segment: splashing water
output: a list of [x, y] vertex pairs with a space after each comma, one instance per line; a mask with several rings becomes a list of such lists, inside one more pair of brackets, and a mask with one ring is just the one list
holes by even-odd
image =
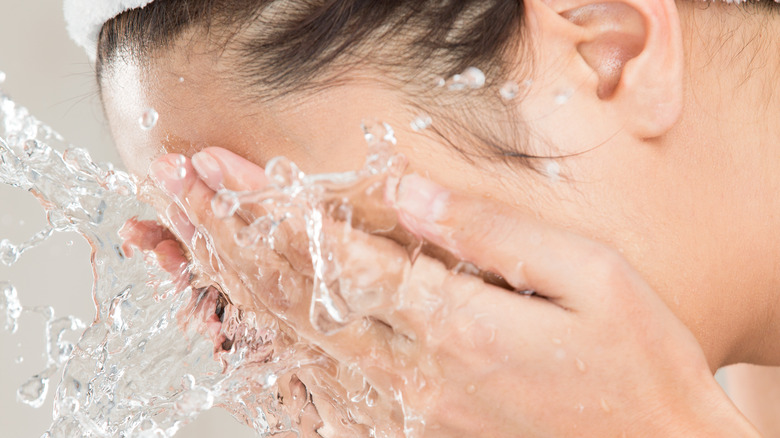
[[[210, 407], [220, 406], [263, 436], [398, 436], [399, 430], [374, 414], [378, 394], [354, 363], [339, 363], [309, 340], [273, 305], [237, 309], [219, 291], [233, 292], [216, 271], [209, 286], [198, 288], [167, 273], [153, 254], [126, 251], [118, 231], [131, 219], [137, 222], [156, 220], [156, 211], [139, 199], [150, 187], [108, 164], [95, 164], [85, 150], [68, 147], [62, 138], [0, 92], [0, 182], [31, 192], [45, 208], [49, 227], [17, 246], [7, 240], [0, 241], [1, 261], [10, 266], [17, 262], [24, 252], [54, 233], [76, 231], [91, 244], [94, 276], [93, 298], [96, 305], [95, 321], [88, 325], [73, 317], [55, 317], [53, 308], [24, 308], [15, 287], [0, 282], [0, 312], [4, 313], [6, 330], [16, 331], [19, 317], [26, 312], [43, 315], [46, 326], [46, 367], [18, 389], [18, 400], [37, 407], [45, 400], [51, 379], [60, 371], [62, 378], [56, 385], [53, 421], [45, 436], [51, 438], [120, 436], [169, 437]], [[298, 224], [305, 230], [312, 282], [295, 285], [282, 275], [267, 292], [269, 296], [310, 295], [309, 321], [315, 333], [326, 337], [362, 320], [377, 308], [392, 308], [387, 298], [393, 291], [355, 287], [339, 275], [344, 268], [333, 255], [340, 241], [329, 235], [329, 223], [335, 221], [377, 233], [390, 231], [394, 226], [369, 226], [352, 213], [357, 198], [378, 208], [393, 196], [407, 161], [391, 149], [396, 140], [389, 125], [370, 121], [363, 128], [369, 147], [365, 167], [357, 172], [307, 176], [285, 157], [270, 161], [265, 171], [271, 184], [259, 192], [221, 192], [212, 200], [216, 216], [229, 217], [248, 206], [264, 207], [267, 214], [252, 221], [235, 235], [238, 246], [274, 251], [285, 228]], [[394, 398], [395, 410], [403, 417], [401, 435], [416, 436], [425, 423], [421, 415], [406, 407], [399, 392]], [[406, 263], [413, 263], [421, 244], [410, 241]], [[150, 130], [159, 116], [145, 113], [139, 123]], [[77, 343], [65, 341], [65, 334], [82, 332]], [[258, 257], [259, 275], [271, 261]], [[217, 324], [220, 343], [207, 330]], [[199, 232], [195, 238], [210, 239]]]

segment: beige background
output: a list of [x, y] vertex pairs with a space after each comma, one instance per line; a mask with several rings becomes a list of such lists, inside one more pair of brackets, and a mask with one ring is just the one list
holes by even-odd
[[[0, 0], [0, 71], [7, 73], [7, 80], [0, 87], [37, 117], [65, 136], [69, 142], [88, 149], [97, 161], [119, 162], [102, 116], [91, 67], [85, 54], [71, 42], [65, 31], [60, 0]], [[91, 274], [88, 247], [78, 235], [58, 235], [44, 246], [31, 250], [11, 270], [0, 264], [0, 281], [9, 280], [16, 286], [23, 304], [27, 306], [53, 305], [58, 316], [73, 314], [87, 321], [92, 318], [91, 291]], [[0, 436], [9, 438], [40, 437], [51, 421], [51, 395], [43, 408], [35, 409], [16, 402], [16, 388], [35, 373], [43, 369], [43, 324], [40, 318], [24, 319], [19, 334], [12, 335], [2, 329], [4, 315], [0, 315], [0, 428]], [[44, 226], [42, 211], [33, 197], [20, 190], [0, 185], [0, 238], [9, 238], [16, 244], [23, 241]], [[193, 438], [223, 436], [240, 438], [254, 436], [251, 430], [237, 423], [221, 410], [214, 410], [179, 433], [177, 437]], [[17, 364], [20, 355], [24, 360]]]

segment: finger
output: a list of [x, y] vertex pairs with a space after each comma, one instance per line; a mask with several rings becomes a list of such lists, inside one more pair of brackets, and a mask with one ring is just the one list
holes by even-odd
[[551, 226], [522, 213], [506, 204], [451, 192], [440, 186], [417, 175], [406, 175], [399, 188], [397, 203], [399, 219], [406, 228], [423, 238], [484, 269], [500, 275], [512, 286], [518, 290], [531, 289], [566, 307], [572, 304], [563, 302], [572, 292], [581, 290], [599, 271], [597, 264], [606, 259], [613, 260], [606, 247], [580, 236]]
[[[204, 183], [212, 190], [225, 189], [236, 192], [245, 192], [258, 191], [268, 186], [268, 181], [263, 168], [227, 150], [211, 146], [192, 156], [192, 165]], [[298, 218], [289, 218], [276, 225], [270, 243], [272, 247], [286, 258], [296, 270], [302, 272], [311, 270], [308, 246], [301, 246], [301, 242], [307, 242], [305, 224]], [[262, 224], [253, 224], [254, 221], [265, 216], [269, 213], [268, 209], [258, 203], [242, 204], [238, 215], [255, 227], [260, 228]]]
[[143, 251], [149, 251], [154, 249], [161, 241], [175, 239], [170, 231], [156, 222], [147, 220], [141, 221], [134, 217], [126, 221], [118, 233], [123, 242], [122, 249], [128, 257], [133, 257], [133, 246]]
[[262, 168], [247, 160], [225, 149], [217, 147], [209, 147], [193, 155], [192, 160], [192, 165], [206, 185], [215, 192], [222, 188], [227, 188], [231, 190], [258, 190], [268, 185], [268, 181]]

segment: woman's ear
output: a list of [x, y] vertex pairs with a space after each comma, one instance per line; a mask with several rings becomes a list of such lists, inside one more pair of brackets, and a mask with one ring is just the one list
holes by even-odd
[[579, 55], [598, 78], [597, 97], [610, 105], [614, 105], [617, 113], [625, 116], [624, 127], [640, 138], [651, 138], [661, 136], [673, 126], [681, 115], [683, 103], [683, 78], [684, 58], [681, 32], [678, 13], [674, 0], [543, 0], [538, 6], [550, 8], [559, 16], [578, 28], [573, 32], [567, 32]]

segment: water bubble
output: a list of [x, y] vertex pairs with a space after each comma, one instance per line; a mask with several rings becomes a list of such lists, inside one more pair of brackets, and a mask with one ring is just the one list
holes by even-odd
[[233, 216], [240, 206], [240, 203], [236, 192], [225, 190], [219, 190], [212, 200], [212, 210], [216, 218], [227, 218]]
[[37, 375], [32, 377], [18, 388], [17, 393], [17, 400], [34, 408], [38, 408], [42, 406], [45, 400], [48, 390], [49, 379]]
[[23, 363], [24, 359], [24, 357], [23, 356], [19, 356], [15, 359], [15, 363], [18, 364], [19, 364]]
[[516, 82], [512, 81], [506, 81], [502, 86], [499, 91], [499, 93], [503, 100], [508, 101], [515, 99], [519, 93], [520, 88]]
[[427, 129], [432, 123], [432, 118], [427, 115], [420, 115], [413, 120], [410, 125], [413, 131], [418, 132]]
[[3, 84], [6, 80], [7, 76], [5, 72], [4, 71], [0, 71], [0, 84]]
[[483, 71], [475, 67], [469, 67], [461, 74], [465, 80], [468, 87], [473, 89], [477, 89], [482, 87], [485, 85], [486, 79], [485, 75]]
[[574, 94], [574, 89], [570, 88], [564, 88], [557, 92], [554, 100], [556, 105], [563, 105], [567, 103], [571, 98]]
[[139, 123], [140, 127], [144, 130], [150, 130], [155, 127], [159, 119], [159, 115], [157, 111], [153, 108], [149, 108], [143, 112], [139, 119]]
[[182, 83], [186, 80], [185, 79], [184, 77], [179, 77], [179, 79], [178, 79], [180, 83]]
[[468, 85], [466, 79], [460, 74], [455, 74], [450, 78], [449, 82], [448, 89], [452, 91], [460, 91], [465, 89]]
[[4, 240], [0, 240], [0, 262], [7, 266], [11, 266], [19, 260], [21, 253], [21, 251], [7, 239], [2, 239]]

